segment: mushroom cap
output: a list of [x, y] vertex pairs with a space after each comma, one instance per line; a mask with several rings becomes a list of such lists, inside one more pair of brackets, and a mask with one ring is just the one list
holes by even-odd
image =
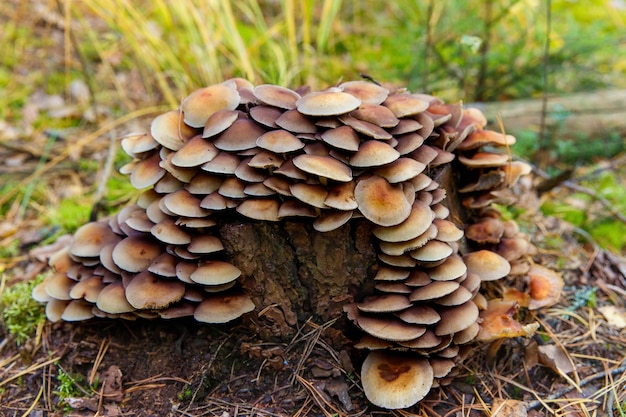
[[297, 110], [304, 115], [315, 116], [334, 116], [344, 114], [354, 110], [361, 104], [361, 100], [350, 94], [341, 91], [337, 89], [328, 89], [330, 90], [310, 93], [300, 98], [296, 102]]
[[288, 88], [270, 84], [263, 84], [254, 87], [253, 92], [255, 97], [262, 102], [285, 110], [295, 109], [297, 100], [301, 98], [300, 94]]
[[426, 301], [431, 300], [445, 296], [452, 293], [459, 288], [460, 284], [454, 281], [434, 281], [427, 285], [414, 289], [411, 294], [409, 298], [412, 302], [417, 301]]
[[365, 394], [369, 401], [379, 407], [390, 409], [400, 409], [410, 407], [424, 398], [431, 389], [434, 378], [433, 370], [427, 359], [419, 358], [412, 356], [397, 354], [386, 351], [378, 350], [369, 353], [362, 366], [361, 377]]
[[459, 161], [466, 166], [470, 168], [480, 168], [501, 167], [506, 165], [510, 162], [510, 158], [508, 154], [501, 154], [490, 152], [478, 152], [470, 157], [459, 155]]
[[194, 167], [199, 166], [213, 159], [219, 152], [214, 144], [198, 135], [192, 138], [179, 149], [171, 159], [172, 164], [178, 167]]
[[137, 189], [141, 189], [149, 187], [153, 185], [161, 179], [166, 174], [166, 170], [161, 167], [160, 164], [161, 159], [159, 153], [155, 152], [154, 154], [147, 158], [141, 160], [136, 163], [130, 175], [130, 181], [132, 186]]
[[483, 281], [490, 281], [502, 278], [509, 274], [511, 269], [510, 263], [504, 258], [496, 253], [488, 250], [480, 250], [467, 254], [462, 258], [467, 266], [469, 272], [479, 275]]
[[44, 285], [45, 292], [48, 296], [58, 300], [68, 300], [72, 299], [71, 295], [70, 295], [72, 287], [77, 283], [68, 277], [65, 273], [61, 273], [57, 272], [48, 278], [44, 281]]
[[362, 103], [367, 104], [379, 105], [386, 99], [389, 94], [389, 90], [386, 88], [371, 82], [359, 80], [349, 81], [339, 84], [339, 88], [345, 92], [359, 99]]
[[114, 248], [112, 254], [112, 258], [116, 266], [128, 272], [140, 272], [148, 268], [151, 263], [162, 253], [163, 249], [161, 245], [148, 236], [134, 235], [125, 238], [118, 243]]
[[448, 281], [456, 279], [462, 276], [468, 271], [468, 268], [460, 256], [453, 254], [446, 259], [443, 263], [433, 268], [428, 271], [428, 275], [434, 280], [441, 281]]
[[233, 152], [242, 151], [254, 148], [257, 146], [257, 139], [266, 132], [264, 129], [252, 120], [246, 119], [238, 119], [227, 129], [216, 138], [212, 140], [214, 145], [218, 150]]
[[313, 122], [306, 116], [295, 109], [284, 111], [281, 115], [275, 122], [277, 126], [282, 128], [290, 132], [300, 134], [306, 133], [311, 134], [317, 133], [317, 128]]
[[108, 285], [101, 290], [96, 301], [96, 305], [98, 309], [106, 313], [113, 314], [118, 314], [131, 312], [136, 309], [127, 301], [124, 288], [121, 281], [117, 281]]
[[365, 298], [361, 303], [357, 304], [358, 309], [364, 312], [373, 313], [379, 313], [400, 311], [412, 306], [412, 304], [406, 296], [397, 294], [387, 294], [385, 295], [373, 296]]
[[209, 138], [223, 132], [231, 126], [239, 117], [239, 112], [234, 110], [221, 110], [212, 114], [205, 123], [204, 128], [202, 135], [203, 138]]
[[386, 316], [382, 317], [357, 314], [355, 320], [358, 326], [367, 333], [383, 340], [399, 342], [412, 340], [421, 336], [427, 329], [423, 326], [410, 324], [402, 321], [392, 316]]
[[360, 211], [367, 219], [380, 226], [394, 226], [399, 224], [406, 220], [412, 212], [410, 203], [408, 202], [401, 186], [390, 184], [385, 178], [375, 175], [365, 179], [359, 180], [355, 188], [354, 194]]
[[321, 133], [321, 139], [325, 142], [334, 147], [340, 149], [355, 152], [359, 150], [360, 138], [352, 127], [344, 125], [333, 129], [329, 129]]
[[333, 157], [309, 154], [304, 154], [293, 158], [292, 162], [297, 168], [307, 173], [341, 182], [347, 182], [352, 180], [352, 171], [348, 166]]
[[534, 310], [539, 308], [551, 306], [558, 301], [565, 282], [560, 275], [553, 271], [540, 265], [533, 264], [528, 272], [529, 280], [529, 286], [530, 298], [529, 309]]
[[481, 322], [479, 331], [476, 340], [485, 342], [503, 338], [510, 338], [522, 336], [527, 337], [533, 334], [539, 324], [522, 325], [514, 317], [519, 309], [517, 301], [497, 299], [489, 301], [485, 310], [480, 313]]
[[411, 207], [410, 215], [404, 221], [397, 225], [389, 227], [384, 227], [378, 226], [373, 229], [373, 234], [379, 239], [386, 242], [397, 242], [408, 241], [421, 235], [431, 226], [434, 216], [434, 214], [429, 206], [419, 201], [415, 201]]
[[233, 320], [245, 314], [254, 310], [255, 306], [251, 299], [247, 295], [241, 294], [225, 294], [221, 295], [214, 295], [209, 297], [199, 304], [194, 313], [194, 318], [200, 322], [211, 323], [225, 323]]
[[236, 109], [240, 101], [240, 96], [236, 89], [224, 84], [219, 84], [199, 89], [193, 92], [183, 100], [181, 107], [184, 117], [184, 122], [188, 125], [197, 128], [203, 128], [209, 117], [219, 110], [232, 110]]
[[256, 220], [273, 221], [279, 221], [278, 213], [280, 204], [277, 200], [272, 199], [250, 198], [244, 201], [236, 207], [236, 211], [242, 215]]
[[177, 280], [169, 280], [160, 278], [148, 271], [143, 271], [132, 278], [130, 282], [125, 289], [126, 298], [131, 305], [137, 309], [161, 309], [165, 308], [179, 300], [183, 297], [185, 290], [185, 285], [181, 282]]
[[401, 157], [394, 161], [375, 170], [376, 174], [385, 178], [391, 183], [396, 183], [408, 181], [422, 173], [427, 166], [422, 163], [411, 158]]
[[402, 320], [408, 323], [426, 325], [431, 325], [436, 323], [440, 320], [440, 316], [435, 309], [431, 307], [426, 305], [419, 304], [411, 307], [401, 312], [397, 313], [397, 316]]
[[94, 317], [94, 315], [92, 312], [92, 305], [83, 301], [79, 300], [72, 300], [65, 308], [60, 318], [65, 321], [80, 321], [87, 320]]
[[111, 243], [119, 242], [120, 237], [113, 232], [106, 221], [88, 223], [82, 226], [75, 232], [72, 243], [69, 248], [69, 254], [74, 257], [87, 258], [98, 257], [103, 247]]
[[361, 143], [358, 150], [349, 160], [350, 165], [354, 167], [375, 167], [385, 165], [396, 161], [400, 156], [399, 152], [388, 144], [384, 142], [376, 140], [368, 140]]
[[207, 261], [200, 264], [190, 276], [191, 281], [205, 285], [222, 285], [234, 281], [241, 275], [241, 271], [235, 266], [227, 262], [214, 260], [215, 261]]
[[429, 106], [428, 102], [411, 94], [403, 93], [389, 95], [383, 103], [383, 105], [389, 108], [393, 112], [396, 117], [400, 118], [417, 114], [426, 110]]
[[280, 129], [269, 131], [261, 135], [256, 141], [257, 146], [275, 153], [283, 153], [292, 152], [301, 149], [305, 146], [302, 141], [292, 134], [285, 130]]
[[459, 332], [469, 327], [476, 322], [479, 316], [479, 311], [475, 303], [471, 300], [459, 306], [445, 308], [438, 311], [441, 317], [435, 328], [435, 334], [439, 336], [447, 335]]
[[196, 135], [196, 130], [182, 122], [180, 111], [173, 110], [162, 114], [156, 117], [151, 123], [150, 132], [153, 138], [161, 145], [168, 149], [176, 151], [183, 147], [186, 141]]
[[384, 106], [369, 104], [363, 104], [358, 108], [349, 114], [359, 120], [365, 121], [384, 128], [392, 128], [399, 124], [399, 119], [395, 117], [395, 116], [391, 110]]

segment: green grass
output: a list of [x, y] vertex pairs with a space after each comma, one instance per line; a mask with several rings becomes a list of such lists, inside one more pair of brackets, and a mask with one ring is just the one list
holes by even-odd
[[33, 288], [43, 280], [43, 275], [40, 275], [34, 280], [18, 283], [9, 287], [4, 287], [4, 281], [1, 287], [0, 302], [0, 312], [2, 319], [2, 323], [9, 334], [14, 335], [18, 344], [22, 344], [30, 338], [34, 336], [37, 328], [43, 324], [45, 319], [44, 307], [33, 299], [31, 295]]

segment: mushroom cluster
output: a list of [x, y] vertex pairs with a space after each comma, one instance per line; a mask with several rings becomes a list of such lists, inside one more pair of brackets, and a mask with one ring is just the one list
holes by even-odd
[[73, 237], [73, 243], [49, 260], [55, 272], [33, 291], [34, 298], [45, 303], [49, 320], [85, 320], [92, 317], [151, 318], [173, 318], [191, 316], [204, 323], [225, 323], [259, 307], [236, 285], [242, 271], [229, 260], [216, 227], [224, 217], [274, 222], [291, 218], [308, 218], [319, 233], [335, 230], [356, 217], [371, 222], [378, 255], [378, 270], [373, 278], [375, 292], [361, 301], [344, 306], [348, 317], [365, 334], [356, 347], [371, 350], [362, 367], [362, 379], [366, 395], [371, 402], [383, 408], [406, 408], [420, 401], [433, 386], [448, 382], [467, 345], [479, 335], [479, 304], [476, 299], [482, 281], [497, 280], [509, 274], [515, 257], [508, 255], [508, 247], [520, 243], [517, 231], [496, 233], [497, 242], [489, 237], [495, 216], [487, 211], [472, 228], [472, 240], [482, 243], [473, 233], [483, 226], [489, 243], [496, 246], [463, 255], [460, 250], [464, 231], [449, 218], [445, 189], [432, 178], [439, 168], [450, 164], [461, 150], [460, 162], [469, 168], [481, 170], [475, 182], [463, 188], [468, 208], [488, 207], [494, 196], [514, 183], [513, 164], [505, 157], [474, 151], [483, 145], [512, 144], [513, 138], [501, 135], [494, 143], [487, 132], [480, 112], [445, 103], [435, 97], [399, 89], [391, 91], [375, 83], [353, 80], [319, 92], [301, 92], [269, 84], [256, 86], [237, 78], [195, 91], [183, 100], [180, 108], [154, 118], [149, 133], [124, 137], [122, 147], [134, 160], [123, 168], [135, 188], [144, 190], [136, 204], [127, 207], [111, 218], [83, 225]]

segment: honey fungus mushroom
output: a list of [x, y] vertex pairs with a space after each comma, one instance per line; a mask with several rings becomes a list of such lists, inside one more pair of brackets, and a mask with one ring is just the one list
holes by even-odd
[[[149, 133], [125, 136], [121, 146], [134, 160], [123, 168], [135, 188], [143, 190], [139, 200], [111, 217], [84, 225], [76, 232], [70, 245], [49, 261], [55, 271], [32, 291], [35, 299], [45, 304], [49, 320], [79, 321], [97, 317], [132, 319], [193, 317], [199, 322], [222, 324], [268, 309], [259, 293], [266, 286], [245, 270], [241, 256], [228, 245], [227, 235], [252, 224], [286, 228], [287, 221], [307, 225], [305, 236], [291, 244], [297, 256], [307, 251], [307, 238], [317, 233], [331, 235], [346, 226], [365, 225], [368, 235], [359, 245], [371, 245], [373, 255], [367, 268], [359, 269], [361, 288], [347, 286], [336, 300], [358, 298], [336, 309], [338, 315], [342, 309], [362, 337], [354, 346], [373, 351], [367, 355], [361, 373], [365, 394], [374, 405], [390, 409], [410, 407], [425, 397], [432, 387], [448, 384], [465, 349], [480, 333], [479, 310], [487, 303], [480, 291], [481, 283], [530, 272], [528, 283], [539, 307], [553, 302], [540, 284], [538, 268], [519, 273], [532, 247], [520, 231], [490, 211], [493, 202], [511, 201], [510, 191], [519, 176], [528, 174], [529, 166], [511, 161], [507, 153], [492, 150], [514, 144], [514, 137], [485, 130], [486, 121], [479, 111], [445, 103], [433, 96], [386, 88], [367, 81], [348, 81], [322, 91], [306, 92], [268, 84], [255, 86], [244, 80], [236, 79], [199, 89], [182, 100], [180, 108], [163, 113], [152, 120]], [[472, 224], [453, 223], [447, 196], [459, 196]], [[286, 308], [281, 313], [286, 325], [296, 326], [298, 315]], [[462, 169], [464, 174], [441, 182], [440, 174], [449, 169]], [[465, 249], [465, 229], [471, 250]]]

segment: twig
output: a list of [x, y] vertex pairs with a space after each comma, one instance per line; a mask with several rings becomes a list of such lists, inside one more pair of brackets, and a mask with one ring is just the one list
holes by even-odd
[[[608, 376], [608, 375], [613, 376], [621, 373], [626, 371], [626, 361], [624, 361], [622, 365], [612, 370], [608, 371], [599, 372], [591, 375], [581, 380], [578, 387], [582, 387], [590, 383], [595, 380]], [[546, 397], [544, 401], [548, 401], [556, 399], [572, 391], [577, 387], [572, 386], [568, 386]], [[528, 403], [528, 409], [533, 409], [538, 407], [542, 404], [540, 400], [535, 400]]]

